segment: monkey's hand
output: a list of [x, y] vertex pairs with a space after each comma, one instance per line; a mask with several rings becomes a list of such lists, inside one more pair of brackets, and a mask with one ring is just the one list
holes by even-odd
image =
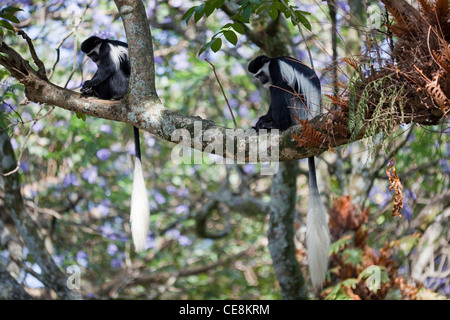
[[271, 118], [267, 117], [261, 117], [257, 122], [254, 127], [251, 127], [257, 131], [257, 132], [261, 129], [268, 129], [266, 130], [274, 129], [278, 129], [278, 127], [274, 121]]
[[93, 87], [89, 85], [89, 81], [86, 81], [83, 85], [80, 91], [81, 91], [81, 93], [85, 95], [88, 95], [92, 96], [96, 94], [95, 93]]

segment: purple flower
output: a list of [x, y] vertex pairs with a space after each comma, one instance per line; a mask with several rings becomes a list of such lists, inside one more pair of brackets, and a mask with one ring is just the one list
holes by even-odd
[[84, 251], [78, 251], [76, 255], [76, 260], [78, 264], [84, 267], [87, 267], [88, 263], [88, 256], [86, 252]]
[[37, 133], [43, 130], [44, 127], [42, 123], [38, 121], [39, 122], [37, 122], [33, 125], [32, 130], [36, 133]]
[[402, 212], [401, 213], [406, 216], [407, 220], [410, 220], [412, 216], [412, 209], [408, 203], [408, 202], [405, 201], [403, 204]]
[[106, 250], [106, 251], [110, 256], [114, 256], [118, 251], [118, 249], [117, 245], [113, 244], [109, 244]]
[[156, 191], [155, 190], [154, 198], [157, 203], [160, 204], [160, 205], [165, 203], [166, 201], [165, 197], [160, 193]]
[[154, 248], [156, 248], [157, 242], [156, 244], [156, 239], [155, 237], [150, 235], [151, 236], [148, 236], [146, 240], [145, 249]]
[[182, 204], [182, 205], [177, 206], [175, 210], [176, 214], [180, 215], [181, 214], [190, 212], [189, 211], [189, 207], [186, 205]]
[[257, 89], [257, 91], [255, 91], [250, 95], [249, 100], [252, 103], [260, 103], [261, 101], [260, 93]]
[[174, 64], [175, 62], [174, 69], [177, 70], [185, 70], [189, 69], [191, 65], [188, 61], [189, 57], [185, 49], [178, 54], [176, 54], [172, 57]]
[[106, 148], [104, 148], [97, 151], [97, 156], [99, 159], [99, 160], [103, 161], [107, 160], [110, 156], [110, 150]]
[[107, 216], [110, 212], [111, 201], [108, 199], [104, 200], [102, 200], [100, 204], [99, 204], [97, 208], [101, 216]]
[[248, 115], [249, 111], [247, 107], [248, 106], [242, 105], [240, 105], [238, 111], [239, 115], [242, 117], [246, 117]]
[[184, 246], [188, 246], [192, 244], [192, 242], [187, 236], [181, 235], [178, 237], [178, 241], [180, 245]]
[[18, 109], [17, 108], [16, 106], [6, 102], [2, 102], [2, 109], [0, 110], [4, 110], [8, 113], [9, 113]]
[[172, 185], [168, 185], [166, 188], [166, 192], [169, 194], [172, 194], [176, 192], [177, 190], [177, 188], [176, 187]]
[[169, 238], [174, 239], [178, 239], [178, 238], [180, 235], [180, 231], [177, 229], [173, 228], [166, 231], [166, 236]]
[[387, 188], [384, 192], [380, 187], [376, 186], [373, 186], [371, 190], [369, 192], [369, 198], [371, 201], [379, 206], [379, 208], [382, 208], [387, 205], [389, 201], [391, 201], [392, 198], [390, 193]]
[[91, 184], [95, 182], [98, 176], [98, 170], [96, 166], [93, 166], [83, 171], [82, 176], [87, 182]]
[[106, 124], [102, 124], [100, 127], [100, 131], [104, 133], [110, 134], [112, 133], [112, 129], [110, 125]]
[[62, 120], [57, 121], [53, 126], [56, 127], [61, 127], [66, 125], [66, 122]]
[[19, 144], [17, 142], [15, 138], [11, 138], [10, 143], [11, 141], [11, 145], [13, 149], [14, 150], [15, 150], [19, 148]]
[[177, 8], [183, 5], [183, 1], [181, 0], [171, 0], [169, 1], [171, 6]]
[[181, 197], [185, 197], [189, 195], [189, 190], [187, 188], [183, 188], [178, 191], [178, 195]]
[[343, 11], [347, 13], [348, 12], [350, 11], [350, 7], [348, 3], [345, 1], [339, 1], [338, 6], [339, 4], [339, 6]]
[[110, 147], [111, 151], [115, 152], [116, 153], [122, 152], [122, 144], [118, 142], [119, 143], [115, 143]]
[[153, 147], [155, 145], [155, 141], [156, 141], [154, 137], [150, 135], [149, 137], [145, 139], [145, 141], [149, 147]]
[[105, 223], [105, 225], [99, 227], [98, 229], [100, 234], [105, 237], [112, 240], [128, 241], [129, 239], [125, 236], [113, 229], [109, 223]]
[[65, 259], [63, 255], [57, 255], [53, 256], [53, 259], [55, 263], [59, 266], [61, 266]]
[[135, 147], [134, 143], [129, 143], [129, 145], [128, 143], [126, 147], [127, 149], [127, 153], [130, 155], [134, 156], [136, 153]]
[[20, 169], [25, 172], [28, 172], [29, 170], [29, 166], [27, 162], [23, 161], [21, 161], [20, 165]]
[[64, 187], [68, 187], [72, 185], [75, 186], [79, 186], [79, 182], [75, 174], [73, 173], [71, 173], [65, 177], [63, 181], [63, 185]]
[[256, 172], [256, 168], [255, 164], [248, 163], [243, 166], [243, 171], [247, 174], [252, 174]]
[[155, 64], [162, 65], [164, 61], [164, 59], [160, 56], [155, 56], [154, 59]]
[[111, 260], [111, 264], [112, 268], [116, 269], [120, 269], [122, 267], [123, 261], [122, 257], [117, 257], [119, 258], [115, 258]]

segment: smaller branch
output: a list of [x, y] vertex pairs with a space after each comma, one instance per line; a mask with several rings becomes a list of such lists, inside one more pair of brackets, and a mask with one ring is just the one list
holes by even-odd
[[[284, 0], [281, 0], [281, 2], [288, 10], [291, 13], [292, 17], [295, 21], [299, 31], [304, 41], [306, 41], [305, 35], [304, 34], [300, 26], [299, 22], [296, 17], [294, 13]], [[311, 52], [308, 45], [306, 45], [307, 50], [312, 70], [315, 70]]]
[[210, 60], [205, 59], [205, 61], [206, 61], [212, 66], [215, 77], [219, 85], [223, 95], [225, 99], [229, 110], [233, 120], [235, 129], [238, 127], [232, 110], [230, 106], [229, 102], [227, 98], [222, 85], [218, 77], [214, 64], [209, 61]]
[[25, 39], [29, 47], [31, 55], [34, 61], [38, 67], [38, 71], [37, 72], [43, 79], [47, 79], [46, 74], [45, 67], [43, 63], [38, 57], [34, 48], [32, 41], [29, 37], [23, 30], [16, 28], [13, 29], [24, 39]]
[[[26, 145], [28, 140], [32, 133], [33, 126], [41, 119], [45, 117], [53, 111], [54, 107], [52, 107], [47, 113], [40, 117], [33, 120], [33, 123], [30, 128], [29, 131], [26, 136], [23, 144], [20, 150], [20, 153], [17, 160], [17, 164], [15, 168], [12, 170], [6, 173], [1, 173], [0, 171], [0, 175], [1, 175], [5, 177], [10, 175], [18, 171], [20, 167], [21, 161], [22, 156]], [[38, 115], [42, 110], [45, 106], [44, 104], [37, 113], [36, 115]]]

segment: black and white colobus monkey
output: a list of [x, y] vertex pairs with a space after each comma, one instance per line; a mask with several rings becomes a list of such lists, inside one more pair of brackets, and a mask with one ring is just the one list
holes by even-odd
[[[255, 126], [255, 130], [264, 129], [274, 129], [285, 130], [291, 126], [298, 124], [297, 118], [301, 120], [311, 118], [320, 113], [321, 105], [321, 88], [319, 79], [314, 71], [301, 62], [293, 58], [287, 57], [270, 58], [262, 55], [251, 61], [248, 66], [248, 71], [254, 75], [262, 84], [270, 90], [271, 100], [270, 106], [267, 114], [259, 118]], [[309, 157], [308, 161], [309, 169], [309, 201], [307, 213], [307, 247], [310, 276], [314, 287], [320, 287], [324, 280], [328, 266], [330, 238], [325, 209], [321, 199], [317, 184], [314, 157]]]
[[[128, 89], [130, 74], [130, 63], [128, 55], [128, 47], [126, 43], [119, 41], [102, 39], [95, 36], [91, 36], [82, 43], [81, 50], [96, 63], [98, 68], [93, 78], [84, 82], [81, 92], [86, 95], [98, 97], [102, 99], [121, 99], [126, 93]], [[140, 143], [139, 138], [139, 130], [134, 126], [134, 133], [135, 151], [136, 155], [130, 217], [132, 234], [135, 249], [138, 253], [145, 248], [145, 244], [149, 228], [149, 218], [150, 214], [148, 198], [142, 171]]]

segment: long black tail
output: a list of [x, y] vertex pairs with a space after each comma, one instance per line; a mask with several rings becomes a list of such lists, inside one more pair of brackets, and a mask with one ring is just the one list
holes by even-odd
[[130, 217], [132, 236], [136, 253], [145, 249], [145, 244], [149, 229], [149, 224], [150, 212], [148, 199], [146, 190], [141, 161], [141, 154], [139, 134], [139, 129], [134, 126], [134, 132], [135, 154], [136, 154], [133, 186], [131, 204], [131, 213]]
[[330, 242], [329, 228], [328, 228], [326, 212], [319, 193], [317, 182], [314, 157], [308, 157], [309, 177], [309, 201], [307, 215], [307, 243], [308, 261], [311, 280], [314, 287], [316, 288], [320, 287], [325, 279], [326, 273], [328, 266], [328, 262]]
[[138, 158], [141, 162], [141, 154], [140, 141], [139, 130], [137, 127], [133, 127], [134, 136], [135, 152], [136, 158]]

